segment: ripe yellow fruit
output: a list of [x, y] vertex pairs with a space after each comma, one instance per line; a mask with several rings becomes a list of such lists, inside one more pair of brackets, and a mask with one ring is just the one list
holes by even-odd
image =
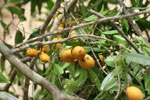
[[[63, 30], [65, 28], [63, 26], [59, 26], [58, 29], [59, 30]], [[58, 34], [62, 34], [64, 33], [60, 33]]]
[[75, 46], [77, 47], [72, 48], [71, 53], [73, 58], [75, 59], [82, 60], [84, 57], [86, 53], [84, 48], [80, 46]]
[[105, 64], [104, 59], [105, 61], [105, 57], [101, 54], [98, 54], [100, 60], [102, 64], [103, 67]]
[[45, 45], [42, 47], [42, 51], [46, 53], [47, 53], [51, 50], [50, 49], [49, 45]]
[[79, 60], [79, 65], [83, 68], [88, 69], [92, 69], [95, 65], [95, 61], [94, 60], [90, 55], [86, 54], [82, 60]]
[[61, 59], [65, 62], [72, 62], [74, 59], [71, 54], [71, 49], [65, 49], [61, 51], [59, 55]]
[[38, 55], [39, 51], [35, 49], [28, 49], [26, 52], [27, 55], [31, 57], [34, 57]]
[[[57, 16], [57, 20], [59, 20], [62, 15], [63, 14], [60, 14]], [[61, 22], [61, 24], [65, 25], [64, 24], [64, 17]]]
[[[63, 46], [62, 45], [61, 43], [57, 43], [56, 46], [56, 50], [61, 50], [59, 49]], [[53, 41], [60, 40], [64, 39], [60, 37], [56, 38], [53, 38], [52, 42]]]
[[72, 37], [76, 36], [74, 29], [70, 34], [70, 37]]
[[128, 100], [143, 100], [143, 96], [141, 90], [134, 86], [131, 86], [126, 89], [126, 93]]
[[50, 58], [46, 53], [42, 52], [41, 51], [40, 58], [41, 61], [46, 63], [47, 62], [51, 59]]

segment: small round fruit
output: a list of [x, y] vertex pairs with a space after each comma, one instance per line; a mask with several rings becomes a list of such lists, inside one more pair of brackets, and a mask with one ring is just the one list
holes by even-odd
[[51, 50], [50, 49], [49, 45], [45, 45], [42, 47], [42, 51], [46, 53], [47, 53]]
[[61, 59], [65, 62], [72, 62], [74, 60], [71, 54], [71, 49], [65, 49], [61, 51], [59, 55]]
[[70, 37], [72, 37], [76, 36], [74, 29], [70, 34]]
[[104, 63], [105, 58], [102, 54], [98, 54], [100, 60], [103, 66], [105, 65], [105, 61]]
[[[62, 15], [63, 14], [60, 14], [57, 16], [57, 20], [59, 20]], [[61, 24], [65, 25], [64, 24], [64, 17], [61, 22]]]
[[141, 90], [134, 86], [131, 86], [126, 89], [126, 93], [128, 100], [143, 100], [143, 96]]
[[[61, 50], [59, 49], [63, 46], [62, 45], [61, 43], [57, 43], [56, 46], [56, 50]], [[60, 40], [64, 39], [60, 37], [56, 38], [53, 38], [52, 42], [53, 41]]]
[[80, 46], [77, 46], [73, 48], [72, 49], [71, 53], [73, 58], [75, 59], [82, 60], [84, 57], [86, 53], [84, 48]]
[[[65, 28], [63, 26], [59, 26], [58, 29], [59, 30], [63, 30]], [[64, 33], [60, 33], [58, 34], [62, 34]]]
[[51, 59], [50, 58], [46, 53], [42, 52], [41, 51], [40, 58], [41, 61], [46, 63], [47, 62]]
[[82, 60], [79, 60], [79, 65], [83, 68], [88, 69], [92, 69], [95, 65], [95, 61], [94, 60], [90, 55], [86, 54]]
[[27, 55], [31, 57], [34, 57], [38, 55], [39, 51], [35, 49], [28, 49], [26, 52]]

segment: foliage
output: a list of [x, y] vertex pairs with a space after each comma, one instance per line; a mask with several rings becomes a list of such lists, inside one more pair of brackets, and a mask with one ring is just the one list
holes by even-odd
[[[123, 91], [117, 100], [127, 100], [127, 98], [124, 91], [128, 85], [133, 85], [139, 87], [142, 91], [144, 98], [148, 97], [150, 94], [150, 75], [149, 70], [150, 62], [149, 64], [150, 56], [149, 58], [150, 50], [149, 51], [150, 46], [148, 42], [147, 44], [141, 36], [132, 37], [137, 34], [136, 33], [128, 19], [121, 19], [116, 21], [116, 23], [129, 39], [144, 53], [142, 54], [137, 53], [133, 48], [120, 34], [113, 26], [110, 22], [106, 22], [100, 23], [75, 30], [77, 35], [83, 35], [92, 34], [112, 40], [118, 44], [112, 43], [102, 39], [98, 40], [89, 40], [83, 37], [82, 37], [80, 41], [70, 41], [63, 44], [62, 49], [66, 48], [70, 48], [74, 46], [81, 45], [86, 51], [90, 55], [96, 60], [100, 61], [100, 65], [105, 69], [103, 71], [97, 63], [94, 68], [89, 70], [84, 69], [80, 67], [77, 60], [75, 67], [72, 63], [64, 62], [59, 58], [59, 51], [55, 49], [57, 45], [53, 45], [48, 55], [52, 58], [49, 64], [42, 63], [39, 59], [36, 64], [39, 65], [43, 68], [36, 67], [35, 70], [38, 73], [43, 76], [65, 93], [70, 94], [74, 93], [74, 94], [86, 99], [87, 100], [113, 100], [119, 91]], [[116, 5], [118, 0], [89, 0], [89, 4], [85, 5], [86, 0], [79, 0], [72, 7], [65, 16], [66, 23], [67, 21], [74, 20], [71, 15], [71, 12], [75, 18], [79, 18], [79, 24], [83, 22], [83, 21], [88, 22], [93, 21], [99, 18], [95, 15], [90, 14], [92, 13], [87, 13], [87, 9], [92, 9], [103, 15], [108, 17], [117, 15], [120, 9]], [[21, 7], [30, 2], [31, 4], [31, 11], [32, 17], [36, 17], [37, 12], [41, 15], [41, 10], [44, 4], [46, 4], [47, 14], [55, 4], [52, 0], [5, 0], [4, 4], [0, 8], [0, 10], [5, 9], [7, 9], [11, 12], [12, 16], [17, 15], [20, 21], [25, 21], [24, 12], [26, 10]], [[146, 14], [142, 17], [137, 16], [133, 18], [136, 21], [143, 33], [149, 31], [150, 27], [148, 18], [150, 14]], [[147, 9], [150, 2], [149, 0], [142, 4], [142, 0], [131, 0], [131, 5], [128, 9], [131, 13], [137, 9], [140, 11]], [[34, 94], [36, 95], [32, 98], [46, 100], [52, 100], [51, 96], [46, 90], [40, 89]], [[5, 58], [1, 55], [0, 62], [0, 82], [5, 83], [9, 82], [3, 75], [4, 70], [8, 70], [5, 67]], [[9, 27], [11, 24], [11, 22], [7, 24], [1, 19], [4, 14], [0, 12], [0, 23], [4, 30], [3, 34], [5, 38], [10, 32]], [[25, 38], [23, 31], [17, 30], [14, 41], [16, 45], [23, 42]], [[23, 84], [25, 77], [18, 72], [14, 82], [16, 84]], [[32, 39], [35, 37], [39, 36], [40, 30], [37, 29], [33, 31], [28, 40]], [[105, 62], [98, 58], [98, 54], [102, 54], [105, 58]], [[69, 32], [64, 33], [66, 34], [61, 35], [62, 38], [66, 38], [69, 36]], [[20, 53], [26, 58], [25, 50]], [[130, 52], [120, 46], [120, 45], [132, 51]], [[34, 86], [34, 90], [38, 89], [36, 83]], [[109, 7], [109, 4], [114, 5], [114, 8]], [[47, 32], [51, 27], [51, 25], [48, 25]], [[48, 42], [48, 37], [43, 40]], [[11, 66], [11, 73], [14, 68]], [[125, 14], [122, 11], [120, 14], [121, 15]], [[54, 37], [61, 36], [59, 35], [55, 35]], [[95, 58], [94, 54], [96, 54], [97, 59]], [[92, 52], [91, 48], [93, 49], [94, 53]], [[35, 10], [37, 6], [38, 10]], [[66, 27], [70, 26], [66, 24]], [[60, 8], [61, 10], [64, 8]], [[45, 20], [45, 18], [41, 20]], [[105, 65], [101, 64], [105, 63]], [[24, 78], [21, 80], [19, 79]], [[51, 23], [54, 24], [54, 22]]]

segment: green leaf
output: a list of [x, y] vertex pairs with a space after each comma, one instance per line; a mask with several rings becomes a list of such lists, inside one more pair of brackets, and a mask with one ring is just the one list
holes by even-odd
[[123, 27], [126, 31], [127, 33], [129, 28], [128, 21], [126, 19], [122, 19], [122, 23]]
[[23, 41], [25, 38], [22, 34], [22, 32], [21, 31], [18, 31], [16, 32], [15, 41], [16, 44], [23, 42]]
[[0, 83], [9, 83], [9, 82], [1, 72], [0, 73]]
[[119, 35], [114, 35], [113, 37], [116, 42], [121, 45], [126, 46], [128, 45], [126, 44], [128, 44], [126, 40]]
[[113, 77], [116, 76], [117, 72], [117, 70], [114, 70], [114, 71], [110, 73], [106, 76], [102, 82], [101, 87], [100, 89], [104, 91], [106, 91], [112, 88], [117, 85], [117, 79]]
[[123, 55], [126, 59], [130, 61], [138, 64], [144, 65], [147, 66], [145, 65], [150, 65], [150, 57], [145, 55], [135, 53], [131, 52], [133, 53], [128, 53], [124, 52]]
[[80, 72], [81, 70], [79, 78], [75, 81], [74, 80], [72, 81], [71, 82], [69, 86], [63, 91], [66, 93], [70, 93], [75, 91], [82, 87], [87, 79], [87, 70], [86, 70], [82, 68], [81, 67]]
[[0, 61], [0, 68], [2, 72], [5, 70], [5, 57], [3, 56], [1, 56]]
[[150, 91], [150, 73], [146, 73], [145, 76], [145, 88], [149, 93]]
[[97, 89], [100, 90], [100, 81], [98, 75], [92, 70], [88, 70], [89, 74], [89, 77], [92, 83], [96, 84]]
[[12, 3], [20, 2], [22, 0], [10, 0], [11, 4]]
[[53, 7], [54, 3], [52, 0], [47, 0], [47, 6], [49, 7], [47, 7], [50, 11], [52, 7]]
[[40, 29], [39, 29], [35, 31], [29, 36], [28, 40], [33, 38], [39, 35], [40, 33]]
[[118, 66], [122, 65], [122, 56], [110, 56], [112, 57], [108, 57], [105, 59], [105, 63], [109, 66], [114, 67], [114, 66]]
[[86, 21], [93, 21], [98, 19], [98, 17], [94, 15], [92, 15], [84, 19]]
[[118, 34], [118, 31], [116, 30], [112, 30], [103, 32], [101, 33], [107, 35]]
[[64, 73], [64, 71], [62, 67], [57, 64], [54, 64], [53, 66], [54, 72], [58, 75], [60, 75]]

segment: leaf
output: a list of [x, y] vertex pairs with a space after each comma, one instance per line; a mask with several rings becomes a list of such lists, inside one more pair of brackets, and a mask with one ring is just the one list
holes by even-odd
[[106, 91], [112, 88], [117, 85], [117, 79], [113, 77], [116, 76], [117, 72], [117, 70], [114, 70], [114, 71], [110, 73], [106, 76], [102, 82], [101, 87], [100, 89], [104, 91]]
[[91, 82], [95, 84], [98, 90], [100, 90], [100, 81], [98, 75], [92, 70], [88, 70], [89, 74], [89, 79], [90, 77]]
[[126, 44], [128, 44], [126, 40], [119, 35], [114, 35], [113, 37], [116, 42], [121, 45], [126, 46], [128, 45]]
[[145, 76], [145, 88], [149, 93], [150, 91], [150, 73], [146, 73]]
[[0, 61], [0, 66], [2, 73], [5, 69], [5, 57], [3, 56], [1, 56]]
[[22, 32], [21, 31], [18, 31], [16, 32], [15, 41], [16, 44], [23, 42], [23, 41], [25, 38], [22, 34]]
[[86, 70], [82, 68], [81, 68], [80, 72], [81, 70], [79, 78], [75, 81], [73, 79], [70, 84], [64, 91], [66, 93], [70, 93], [75, 91], [82, 87], [87, 79], [87, 70]]
[[35, 31], [29, 36], [28, 40], [33, 38], [39, 35], [40, 33], [40, 29], [39, 29]]
[[105, 63], [109, 66], [114, 67], [114, 66], [118, 66], [122, 65], [122, 56], [110, 56], [112, 57], [108, 57], [105, 59]]
[[92, 15], [84, 19], [86, 21], [93, 21], [98, 19], [98, 17], [94, 15]]
[[12, 3], [20, 2], [22, 0], [10, 0], [11, 4]]
[[9, 82], [1, 72], [0, 73], [0, 83], [9, 83]]
[[53, 7], [54, 3], [52, 0], [47, 0], [47, 7], [50, 11], [52, 7]]
[[129, 28], [128, 21], [126, 19], [122, 19], [122, 21], [121, 21], [124, 29], [125, 29], [127, 33]]
[[116, 30], [112, 30], [108, 31], [102, 32], [102, 34], [110, 35], [114, 34], [118, 34], [118, 31]]
[[58, 75], [60, 75], [64, 73], [64, 71], [62, 67], [57, 64], [54, 64], [53, 66], [54, 72]]
[[146, 65], [150, 65], [150, 57], [145, 55], [135, 53], [131, 52], [133, 53], [128, 53], [124, 52], [123, 55], [126, 59], [132, 62], [146, 66]]

